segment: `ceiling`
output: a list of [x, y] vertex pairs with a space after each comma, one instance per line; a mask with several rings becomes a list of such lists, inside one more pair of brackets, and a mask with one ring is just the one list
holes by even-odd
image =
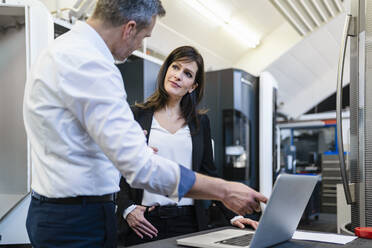
[[[318, 26], [313, 26], [310, 31], [303, 34], [299, 33], [293, 24], [273, 2], [278, 2], [286, 8], [285, 12], [291, 13], [290, 6], [294, 5], [304, 15], [305, 11], [300, 8], [300, 3], [305, 3], [305, 7], [318, 5], [325, 7], [340, 5], [342, 13], [348, 6], [350, 0], [202, 0], [210, 6], [223, 8], [231, 19], [240, 22], [249, 30], [256, 33], [260, 38], [260, 44], [254, 48], [250, 48], [230, 34], [229, 28], [220, 26], [206, 18], [187, 4], [185, 0], [161, 0], [167, 12], [165, 17], [159, 19], [154, 29], [151, 37], [147, 39], [146, 46], [160, 54], [166, 55], [175, 48], [182, 45], [192, 45], [199, 49], [205, 59], [206, 69], [210, 71], [231, 67], [242, 69], [258, 77], [264, 70], [270, 72], [278, 82], [278, 103], [279, 111], [291, 117], [296, 118], [330, 95], [335, 92], [337, 70], [338, 53], [345, 14], [336, 14], [330, 17]], [[51, 11], [61, 8], [71, 8], [76, 1], [72, 0], [42, 0]], [[312, 6], [307, 11], [316, 11]]]
[[[158, 24], [156, 25], [151, 38], [147, 41], [150, 48], [155, 49], [163, 54], [167, 54], [178, 46], [186, 44], [191, 44], [197, 47], [205, 57], [207, 69], [212, 70], [234, 66], [241, 58], [252, 50], [229, 33], [227, 29], [217, 25], [196, 11], [185, 2], [189, 0], [162, 0], [163, 4], [167, 12], [166, 16], [158, 20]], [[222, 6], [231, 17], [247, 27], [250, 30], [254, 32], [263, 40], [285, 22], [285, 20], [269, 1], [245, 0], [211, 0], [215, 5]]]

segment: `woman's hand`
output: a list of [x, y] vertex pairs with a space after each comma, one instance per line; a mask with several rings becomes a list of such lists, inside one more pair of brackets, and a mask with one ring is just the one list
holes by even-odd
[[157, 154], [158, 150], [159, 149], [155, 147], [151, 147], [151, 146], [149, 147], [153, 150], [154, 154]]
[[258, 226], [258, 222], [248, 218], [242, 218], [235, 220], [232, 224], [232, 225], [240, 228], [243, 229], [245, 228], [245, 225], [249, 225], [253, 227], [256, 230]]
[[[137, 205], [135, 209], [128, 214], [126, 220], [128, 224], [138, 236], [142, 239], [143, 239], [143, 235], [147, 235], [148, 237], [152, 238], [157, 236], [158, 231], [149, 221], [148, 222], [144, 216], [145, 210], [146, 212], [146, 207], [138, 205]], [[151, 206], [148, 211], [152, 211], [155, 207], [156, 206]]]
[[[154, 154], [157, 154], [158, 150], [158, 148], [154, 147], [149, 147], [153, 150]], [[145, 136], [147, 136], [147, 130], [143, 130]]]

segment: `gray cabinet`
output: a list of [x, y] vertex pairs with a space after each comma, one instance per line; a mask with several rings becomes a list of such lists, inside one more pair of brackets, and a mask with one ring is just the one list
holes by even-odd
[[337, 207], [337, 191], [336, 184], [342, 183], [341, 182], [340, 168], [338, 155], [328, 155], [324, 154], [322, 157], [321, 172], [322, 170], [322, 179], [321, 202], [321, 211], [328, 213], [336, 213]]

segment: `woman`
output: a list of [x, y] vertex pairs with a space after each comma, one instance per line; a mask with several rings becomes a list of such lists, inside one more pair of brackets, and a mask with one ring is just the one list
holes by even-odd
[[[137, 104], [132, 108], [135, 118], [145, 131], [149, 145], [160, 155], [201, 173], [209, 175], [215, 175], [215, 168], [213, 160], [209, 120], [204, 111], [197, 111], [196, 107], [202, 98], [205, 84], [203, 58], [195, 48], [188, 46], [184, 46], [176, 49], [167, 57], [158, 74], [158, 89], [142, 104]], [[126, 246], [170, 237], [203, 230], [208, 228], [208, 217], [202, 201], [184, 198], [178, 203], [167, 197], [132, 188], [127, 183], [123, 177], [120, 184], [121, 190], [118, 198], [119, 240], [124, 241]], [[259, 223], [242, 217], [234, 218], [235, 214], [228, 210], [220, 203], [216, 202], [227, 220], [233, 218], [231, 224], [243, 228], [245, 224], [251, 224], [255, 229]]]

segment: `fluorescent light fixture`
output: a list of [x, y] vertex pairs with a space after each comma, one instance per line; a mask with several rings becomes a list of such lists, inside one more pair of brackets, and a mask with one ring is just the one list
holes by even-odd
[[247, 44], [247, 46], [253, 48], [257, 46], [259, 44], [260, 40], [259, 36], [257, 34], [250, 31], [243, 25], [236, 21], [232, 21], [227, 25], [225, 25], [226, 30], [237, 39], [244, 44]]
[[205, 17], [207, 18], [214, 23], [215, 23], [220, 26], [224, 24], [224, 21], [211, 11], [207, 8], [200, 2], [197, 0], [185, 0], [186, 4], [187, 3], [193, 8]]
[[[228, 32], [238, 40], [248, 47], [253, 48], [259, 44], [260, 40], [258, 35], [250, 31], [244, 26], [236, 21], [232, 21], [228, 13], [223, 12], [222, 8], [217, 8], [214, 2], [213, 5], [210, 1], [192, 0], [183, 0], [187, 4], [214, 23], [225, 28]], [[207, 7], [208, 1], [210, 3]], [[208, 7], [211, 6], [211, 8]]]
[[[230, 23], [231, 19], [231, 4], [229, 5], [225, 5], [219, 4], [215, 1], [217, 0], [203, 0], [199, 1], [205, 8], [210, 10], [213, 13], [226, 24]], [[226, 3], [227, 2], [229, 3], [230, 1], [222, 1]]]

